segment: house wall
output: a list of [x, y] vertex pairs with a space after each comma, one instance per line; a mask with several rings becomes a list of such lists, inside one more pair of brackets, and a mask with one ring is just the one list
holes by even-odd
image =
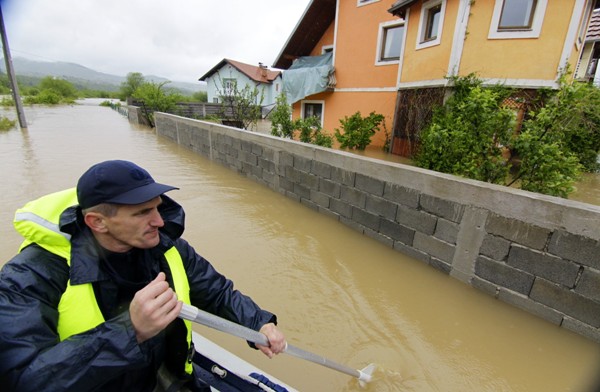
[[484, 78], [509, 79], [536, 80], [545, 80], [551, 82], [555, 80], [571, 18], [575, 1], [571, 0], [548, 1], [544, 20], [539, 38], [531, 39], [487, 39], [491, 23], [494, 5], [495, 1], [477, 1], [471, 7], [471, 14], [468, 26], [468, 35], [464, 45], [464, 49], [460, 69], [460, 75], [466, 75], [473, 72]]
[[399, 20], [388, 12], [389, 3], [385, 1], [374, 2], [363, 6], [357, 6], [357, 1], [339, 1], [338, 24], [336, 35], [335, 64], [337, 84], [335, 89], [357, 89], [394, 88], [397, 82], [398, 66], [397, 61], [384, 65], [376, 65], [378, 36], [381, 22]]
[[466, 179], [399, 164], [366, 158], [344, 152], [162, 113], [155, 113], [157, 133], [171, 140], [332, 218], [388, 246], [501, 300], [596, 341], [600, 340], [600, 207]]
[[[367, 116], [374, 111], [377, 113], [385, 115], [385, 126], [390, 134], [392, 131], [392, 117], [394, 110], [397, 94], [395, 91], [385, 92], [376, 92], [365, 91], [361, 92], [337, 92], [333, 94], [329, 92], [317, 94], [310, 97], [310, 101], [323, 101], [324, 105], [324, 116], [323, 129], [329, 134], [333, 136], [336, 128], [341, 130], [340, 120], [347, 116], [353, 115], [356, 111], [360, 111], [363, 117]], [[371, 140], [371, 144], [374, 148], [383, 147], [385, 140], [385, 133], [382, 126], [381, 131], [375, 134]], [[300, 104], [293, 105], [293, 118], [299, 118], [301, 114], [300, 109]], [[337, 145], [335, 138], [333, 143]]]
[[[324, 105], [324, 118], [323, 129], [333, 136], [335, 128], [340, 128], [339, 120], [358, 111], [365, 117], [374, 111], [386, 115], [386, 128], [390, 133], [392, 128], [392, 117], [395, 105], [398, 64], [376, 65], [377, 46], [380, 23], [386, 21], [397, 21], [398, 19], [387, 12], [389, 4], [383, 1], [371, 3], [358, 7], [356, 1], [339, 1], [337, 31], [335, 22], [330, 25], [326, 32], [316, 44], [310, 55], [321, 55], [323, 45], [331, 45], [335, 43], [334, 64], [337, 84], [334, 93], [326, 92], [306, 97], [303, 101], [322, 101]], [[371, 145], [375, 147], [382, 147], [385, 142], [385, 133], [381, 131], [373, 137]], [[301, 101], [293, 105], [293, 118], [299, 118], [301, 114]]]
[[400, 83], [411, 83], [434, 80], [442, 80], [447, 76], [456, 24], [455, 22], [458, 10], [458, 1], [449, 0], [446, 5], [444, 20], [440, 44], [422, 49], [417, 49], [421, 8], [420, 1], [418, 5], [411, 7], [406, 19], [406, 35], [404, 56], [402, 59], [402, 69], [400, 79]]
[[334, 45], [334, 41], [335, 23], [331, 23], [329, 27], [328, 27], [326, 31], [316, 44], [309, 55], [312, 56], [318, 56], [323, 54], [323, 46], [329, 46]]
[[223, 91], [222, 81], [225, 79], [237, 79], [238, 89], [241, 90], [248, 85], [252, 88], [256, 86], [259, 88], [259, 94], [262, 90], [264, 97], [262, 105], [266, 106], [274, 104], [278, 93], [274, 91], [276, 83], [279, 84], [279, 93], [281, 90], [281, 78], [279, 77], [274, 81], [272, 85], [262, 84], [257, 85], [255, 82], [245, 75], [229, 64], [227, 64], [206, 80], [207, 84], [207, 98], [209, 103], [213, 103], [214, 98], [220, 98], [220, 91]]

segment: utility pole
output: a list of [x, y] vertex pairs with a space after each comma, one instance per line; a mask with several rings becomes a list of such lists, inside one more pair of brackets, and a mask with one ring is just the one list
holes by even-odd
[[10, 53], [2, 11], [0, 5], [0, 31], [2, 42], [4, 56], [8, 77], [12, 87], [12, 91], [13, 97], [17, 111], [18, 118], [21, 129], [26, 129], [27, 125], [21, 100], [18, 88], [16, 77], [14, 70]]

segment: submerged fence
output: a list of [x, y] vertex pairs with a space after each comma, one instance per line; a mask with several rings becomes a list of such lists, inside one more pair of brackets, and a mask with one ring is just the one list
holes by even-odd
[[497, 298], [600, 343], [600, 207], [461, 178], [404, 165], [366, 158], [344, 152], [168, 114], [155, 113], [157, 133], [330, 217], [411, 257], [426, 263]]

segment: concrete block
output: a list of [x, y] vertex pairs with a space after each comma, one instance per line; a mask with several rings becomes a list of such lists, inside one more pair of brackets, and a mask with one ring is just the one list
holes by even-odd
[[593, 300], [600, 303], [600, 271], [585, 267], [583, 270], [581, 277], [575, 288], [575, 292]]
[[370, 213], [360, 208], [354, 207], [352, 209], [352, 220], [366, 227], [379, 232], [380, 222], [381, 220], [379, 216]]
[[380, 232], [384, 235], [391, 238], [396, 241], [399, 241], [403, 243], [408, 245], [412, 245], [413, 243], [415, 232], [414, 230], [404, 226], [392, 221], [385, 219], [381, 219], [380, 224]]
[[528, 273], [510, 267], [503, 263], [495, 261], [484, 256], [479, 256], [476, 261], [475, 266], [475, 275], [490, 282], [517, 292], [527, 295], [530, 291], [534, 281], [534, 276]]
[[374, 231], [368, 228], [364, 228], [364, 235], [371, 238], [376, 240], [386, 246], [392, 248], [394, 243], [393, 239], [390, 238], [384, 235], [379, 232]]
[[486, 226], [486, 231], [491, 234], [497, 235], [509, 240], [534, 249], [541, 250], [545, 248], [551, 230], [542, 228], [517, 220], [504, 217], [494, 214], [490, 214]]
[[394, 249], [413, 259], [429, 264], [430, 256], [426, 253], [418, 250], [408, 245], [398, 241], [394, 241]]
[[566, 288], [541, 278], [536, 278], [529, 296], [533, 300], [555, 309], [578, 320], [590, 325], [596, 328], [600, 327], [600, 304], [570, 290]]
[[483, 292], [496, 298], [498, 294], [498, 286], [486, 280], [480, 278], [476, 276], [475, 276], [471, 278], [471, 286]]
[[262, 156], [263, 154], [263, 149], [261, 145], [253, 142], [251, 145], [251, 153], [258, 156]]
[[318, 190], [332, 197], [337, 198], [339, 199], [341, 194], [341, 185], [338, 183], [323, 178], [319, 178], [319, 185]]
[[[600, 329], [592, 327], [587, 324], [572, 318], [568, 316], [565, 316], [561, 326], [562, 327], [567, 329], [600, 344]], [[598, 389], [594, 389], [595, 392], [598, 392]], [[591, 388], [588, 392], [592, 392]], [[598, 383], [597, 386], [600, 386]]]
[[330, 199], [330, 209], [334, 212], [347, 219], [351, 219], [352, 215], [352, 206], [348, 203], [341, 200], [335, 199]]
[[282, 168], [289, 167], [293, 167], [294, 157], [293, 155], [285, 151], [281, 151], [280, 154], [279, 159], [279, 163]]
[[511, 266], [548, 280], [571, 288], [574, 287], [579, 270], [579, 265], [552, 255], [534, 250], [516, 244], [512, 244], [509, 254], [507, 264]]
[[427, 253], [431, 256], [439, 259], [445, 262], [450, 263], [452, 262], [455, 250], [455, 246], [430, 236], [417, 231], [414, 236], [413, 247], [416, 249]]
[[273, 162], [266, 159], [262, 157], [258, 157], [258, 166], [262, 168], [262, 169], [271, 173], [274, 173], [275, 171], [275, 165]]
[[495, 260], [502, 261], [507, 257], [510, 249], [510, 241], [498, 236], [490, 235], [486, 235], [483, 240], [482, 245], [480, 249], [480, 254], [486, 256]]
[[298, 170], [293, 167], [287, 167], [285, 173], [286, 178], [291, 181], [297, 184], [301, 184], [308, 189], [312, 189], [317, 190], [318, 188], [318, 182], [319, 180], [317, 176], [308, 173], [303, 171]]
[[451, 222], [442, 218], [438, 218], [435, 230], [433, 235], [437, 238], [441, 240], [452, 244], [456, 244], [456, 242], [459, 230], [459, 226], [457, 223]]
[[382, 196], [385, 184], [384, 181], [370, 177], [360, 174], [356, 174], [355, 183], [356, 188], [365, 192], [378, 196]]
[[310, 190], [310, 200], [316, 204], [320, 206], [325, 208], [329, 208], [330, 197], [323, 193], [314, 190]]
[[439, 271], [440, 271], [448, 275], [450, 274], [451, 270], [452, 269], [451, 264], [445, 262], [434, 257], [431, 257], [429, 263], [430, 265]]
[[390, 220], [394, 219], [396, 215], [397, 205], [387, 200], [380, 197], [375, 196], [371, 196], [366, 199], [366, 203], [365, 208], [368, 212], [375, 214]]
[[422, 209], [435, 215], [451, 221], [459, 223], [464, 212], [464, 206], [460, 204], [428, 195], [422, 194], [420, 198], [420, 205]]
[[542, 318], [556, 325], [560, 325], [563, 319], [563, 314], [549, 307], [532, 300], [526, 295], [521, 294], [504, 288], [499, 288], [498, 299], [502, 300], [502, 301], [519, 308], [529, 313]]
[[[582, 236], [572, 234], [562, 231], [555, 231], [551, 237], [548, 249], [549, 252], [556, 255], [596, 269], [600, 271], [600, 241], [596, 241]], [[600, 229], [600, 221], [599, 223], [599, 231]]]
[[363, 192], [355, 188], [346, 186], [341, 187], [340, 199], [349, 203], [357, 207], [364, 209], [366, 204], [367, 195]]
[[298, 197], [306, 199], [310, 199], [310, 188], [309, 188], [305, 186], [301, 184], [303, 183], [294, 183], [293, 188], [293, 193], [297, 195]]
[[301, 198], [300, 201], [301, 204], [317, 212], [319, 211], [319, 205], [307, 199], [303, 198]]
[[347, 217], [340, 216], [340, 222], [344, 224], [350, 228], [362, 234], [364, 233], [364, 226], [363, 226], [356, 222], [350, 219], [345, 218]]
[[385, 184], [383, 197], [391, 201], [416, 209], [418, 208], [419, 204], [420, 193], [417, 190], [411, 189], [395, 184], [388, 183], [386, 182]]
[[416, 210], [412, 208], [401, 205], [398, 205], [397, 209], [396, 220], [401, 224], [419, 231], [425, 234], [433, 235], [437, 222], [437, 217], [434, 216], [423, 211]]
[[332, 168], [331, 177], [332, 181], [336, 182], [340, 184], [349, 186], [353, 187], [355, 182], [355, 178], [356, 174], [355, 173], [341, 168], [334, 167]]
[[317, 161], [313, 161], [312, 164], [311, 173], [312, 173], [318, 176], [326, 179], [330, 179], [331, 177], [332, 170], [332, 166], [328, 164]]
[[294, 156], [294, 160], [293, 167], [297, 169], [302, 171], [308, 173], [311, 171], [312, 164], [312, 160], [301, 156], [295, 155]]

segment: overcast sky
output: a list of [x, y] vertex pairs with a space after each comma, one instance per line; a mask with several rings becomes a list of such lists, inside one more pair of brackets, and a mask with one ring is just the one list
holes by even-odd
[[308, 0], [70, 0], [0, 0], [12, 57], [24, 57], [36, 60], [73, 62], [101, 72], [123, 76], [130, 72], [140, 72], [145, 75], [156, 75], [175, 81], [195, 82], [222, 59], [227, 58], [255, 65], [261, 62], [271, 67], [308, 4]]

